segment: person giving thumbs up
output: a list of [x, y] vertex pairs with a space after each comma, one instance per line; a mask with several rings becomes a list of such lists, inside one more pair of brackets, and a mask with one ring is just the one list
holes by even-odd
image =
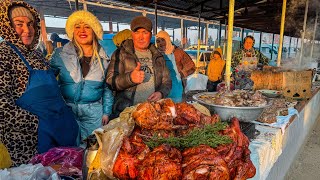
[[141, 66], [141, 63], [139, 62], [137, 62], [137, 64], [136, 68], [132, 71], [130, 75], [131, 81], [137, 84], [139, 84], [143, 82], [145, 76], [144, 71], [140, 70]]

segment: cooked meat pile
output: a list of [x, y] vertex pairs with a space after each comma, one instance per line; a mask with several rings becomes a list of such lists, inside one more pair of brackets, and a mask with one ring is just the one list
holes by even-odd
[[206, 116], [200, 112], [191, 105], [186, 103], [180, 103], [174, 104], [169, 98], [162, 101], [153, 103], [147, 102], [139, 105], [133, 115], [133, 117], [137, 125], [130, 137], [125, 139], [116, 160], [113, 168], [114, 176], [120, 179], [146, 179], [150, 180], [157, 179], [163, 179], [167, 180], [176, 179], [194, 180], [201, 179], [210, 179], [214, 180], [219, 179], [246, 179], [255, 176], [255, 168], [250, 159], [249, 142], [248, 138], [241, 132], [238, 119], [234, 118], [229, 126], [224, 130], [218, 133], [231, 137], [233, 143], [226, 145], [221, 145], [216, 148], [213, 148], [207, 145], [202, 145], [190, 148], [180, 150], [165, 144], [160, 145], [151, 151], [143, 141], [141, 137], [155, 135], [163, 137], [174, 136], [179, 136], [187, 133], [189, 129], [196, 127], [200, 128], [207, 124], [215, 124], [219, 119], [218, 115]]
[[135, 179], [138, 175], [138, 168], [141, 163], [141, 161], [145, 159], [146, 155], [150, 152], [150, 150], [147, 145], [143, 142], [142, 138], [139, 136], [140, 132], [140, 128], [135, 128], [130, 137], [124, 139], [123, 143], [113, 168], [113, 172], [114, 176], [120, 179]]
[[229, 136], [233, 141], [233, 143], [226, 145], [221, 145], [216, 148], [219, 154], [220, 154], [227, 164], [229, 169], [230, 175], [230, 179], [235, 179], [239, 180], [246, 179], [254, 177], [256, 170], [251, 160], [250, 159], [250, 150], [248, 149], [249, 145], [249, 140], [241, 131], [239, 121], [237, 118], [233, 118], [231, 122], [231, 125], [222, 132], [222, 134]]
[[277, 121], [277, 120], [276, 116], [287, 116], [288, 114], [288, 107], [284, 98], [276, 98], [277, 99], [273, 99], [271, 102], [272, 105], [264, 109], [263, 112], [257, 120], [257, 121], [265, 123], [273, 123]]
[[168, 145], [164, 144], [155, 148], [154, 148], [152, 152], [150, 152], [142, 162], [141, 166], [139, 166], [139, 174], [138, 179], [145, 180], [157, 180], [164, 179], [177, 180], [181, 179], [182, 175], [181, 164], [182, 158], [181, 153], [179, 150]]
[[238, 90], [230, 91], [224, 90], [226, 91], [221, 91], [215, 94], [208, 94], [202, 95], [198, 97], [199, 99], [200, 100], [208, 104], [212, 104], [224, 106], [241, 107], [257, 107], [264, 106], [268, 103], [267, 102], [266, 98], [262, 95], [262, 93], [258, 91], [254, 92], [243, 90]]
[[183, 151], [182, 156], [183, 154], [183, 162], [182, 166], [183, 170], [183, 179], [185, 180], [206, 179], [210, 179], [229, 180], [230, 178], [229, 171], [228, 167], [226, 163], [216, 150], [206, 145], [202, 145], [193, 148], [189, 148]]

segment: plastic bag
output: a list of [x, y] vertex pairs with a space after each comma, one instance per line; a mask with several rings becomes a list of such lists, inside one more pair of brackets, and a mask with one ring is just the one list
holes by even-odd
[[[135, 123], [132, 117], [131, 118], [131, 114], [136, 108], [138, 105], [126, 108], [123, 112], [121, 112], [119, 117], [111, 121], [105, 126], [99, 129], [94, 132], [97, 138], [99, 145], [99, 149], [96, 158], [99, 158], [98, 160], [96, 159], [93, 161], [92, 166], [94, 166], [98, 163], [101, 169], [96, 168], [95, 170], [89, 173], [88, 177], [91, 178], [98, 175], [96, 174], [101, 174], [102, 169], [103, 174], [107, 176], [110, 179], [115, 179], [113, 175], [113, 167], [123, 142], [124, 137], [129, 136], [132, 132], [134, 128]], [[101, 149], [101, 153], [99, 153], [100, 147]], [[88, 168], [91, 169], [93, 168]]]
[[40, 179], [53, 180], [60, 180], [60, 178], [56, 171], [53, 168], [49, 167], [45, 167], [41, 164], [34, 164], [36, 165], [28, 164], [24, 164], [17, 167], [15, 167], [3, 170], [0, 170], [0, 179], [3, 180], [36, 180]]
[[202, 90], [206, 90], [207, 86], [208, 76], [194, 72], [196, 73], [192, 74], [187, 77], [187, 81], [185, 89], [185, 93], [189, 92], [187, 91]]
[[36, 163], [40, 163], [45, 166], [50, 166], [55, 169], [58, 173], [60, 175], [71, 176], [75, 175], [78, 176], [82, 176], [82, 168], [83, 154], [84, 150], [82, 148], [74, 147], [76, 148], [64, 147], [59, 147], [57, 148], [53, 148], [48, 151], [48, 152], [41, 154], [39, 154], [32, 158], [30, 162], [34, 164]]

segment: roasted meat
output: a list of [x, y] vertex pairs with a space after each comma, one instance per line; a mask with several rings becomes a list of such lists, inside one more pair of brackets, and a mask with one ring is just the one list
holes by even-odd
[[218, 152], [220, 154], [227, 164], [230, 171], [230, 178], [233, 179], [246, 179], [250, 178], [254, 176], [256, 172], [256, 170], [251, 160], [250, 159], [250, 151], [248, 148], [249, 144], [249, 140], [242, 132], [240, 128], [239, 120], [235, 118], [234, 117], [231, 121], [231, 125], [221, 132], [223, 135], [227, 135], [228, 136], [233, 140], [232, 144], [218, 146], [216, 149]]
[[136, 110], [132, 115], [136, 123], [137, 124], [142, 128], [157, 130], [162, 129], [167, 130], [171, 130], [175, 128], [173, 122], [173, 120], [176, 116], [175, 104], [174, 103], [171, 99], [166, 99], [156, 102], [146, 102], [139, 105]]
[[143, 180], [180, 180], [182, 176], [181, 164], [182, 158], [181, 154], [179, 150], [168, 145], [163, 144], [163, 145], [156, 147], [153, 151], [148, 154], [139, 167], [139, 170], [138, 179]]
[[177, 116], [184, 119], [181, 119], [185, 121], [189, 124], [199, 124], [200, 122], [201, 116], [201, 112], [197, 110], [197, 109], [193, 107], [194, 106], [185, 102], [181, 102], [183, 103], [178, 103], [176, 104], [176, 108]]
[[229, 180], [229, 171], [228, 167], [226, 163], [221, 157], [217, 151], [216, 151], [212, 148], [206, 145], [202, 145], [184, 150], [182, 154], [183, 158], [183, 162], [182, 167], [183, 171], [183, 175], [182, 179], [187, 180], [205, 179], [212, 180]]
[[138, 173], [138, 166], [145, 157], [150, 151], [148, 147], [144, 143], [139, 135], [140, 134], [140, 130], [139, 128], [135, 128], [133, 132], [129, 138], [125, 138], [114, 165], [113, 170], [113, 175], [118, 178], [121, 179], [134, 179], [137, 177]]

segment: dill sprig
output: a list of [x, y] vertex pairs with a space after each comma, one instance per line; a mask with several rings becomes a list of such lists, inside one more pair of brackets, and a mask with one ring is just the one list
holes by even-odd
[[212, 125], [207, 125], [203, 128], [196, 128], [194, 129], [184, 136], [178, 137], [171, 136], [166, 138], [156, 136], [156, 135], [146, 139], [144, 137], [144, 141], [150, 148], [154, 148], [162, 144], [168, 144], [174, 147], [181, 149], [198, 146], [202, 144], [204, 144], [214, 148], [222, 144], [227, 144], [232, 143], [232, 141], [230, 137], [224, 135], [220, 135], [218, 132], [225, 129], [228, 125], [227, 123], [223, 122], [219, 122]]

